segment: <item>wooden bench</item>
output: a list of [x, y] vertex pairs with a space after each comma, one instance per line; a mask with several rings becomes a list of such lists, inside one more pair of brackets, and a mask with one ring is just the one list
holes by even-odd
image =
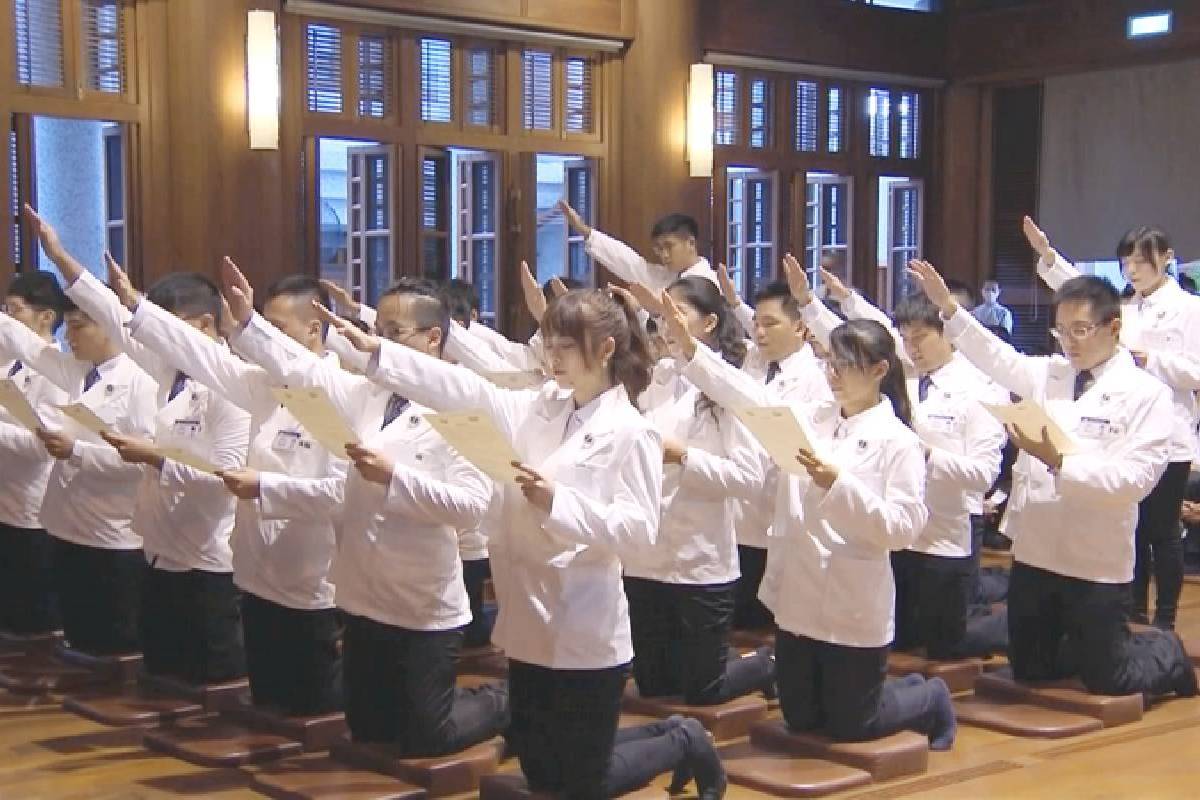
[[642, 698], [632, 683], [626, 689], [622, 704], [625, 711], [661, 718], [677, 715], [692, 717], [698, 720], [713, 736], [717, 741], [726, 741], [744, 736], [749, 732], [751, 726], [768, 715], [768, 702], [758, 695], [747, 695], [721, 704], [709, 706], [696, 706], [684, 704], [680, 697]]

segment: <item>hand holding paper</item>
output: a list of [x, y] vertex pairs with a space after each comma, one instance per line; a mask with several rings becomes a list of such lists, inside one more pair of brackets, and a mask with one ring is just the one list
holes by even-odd
[[1020, 436], [1031, 442], [1034, 438], [1040, 439], [1043, 432], [1047, 441], [1054, 446], [1060, 455], [1069, 455], [1077, 450], [1077, 446], [1071, 438], [1047, 413], [1044, 408], [1028, 400], [1012, 404], [982, 404], [991, 414], [1004, 424], [1018, 431]]
[[19, 423], [30, 431], [36, 432], [45, 426], [42, 421], [23, 393], [12, 379], [0, 380], [0, 403], [12, 416]]
[[303, 426], [315, 439], [333, 455], [341, 457], [345, 454], [347, 444], [358, 443], [359, 438], [353, 430], [340, 416], [325, 392], [319, 388], [289, 388], [285, 387], [272, 389], [275, 397]]
[[63, 415], [84, 430], [96, 435], [100, 436], [110, 431], [110, 426], [101, 419], [88, 407], [82, 403], [73, 403], [75, 404], [57, 406]]
[[466, 411], [457, 413], [433, 414], [425, 416], [430, 424], [460, 455], [494, 480], [509, 483], [518, 483], [518, 477], [525, 474], [512, 465], [521, 461], [509, 441], [483, 411]]
[[748, 407], [735, 412], [740, 420], [768, 453], [780, 469], [792, 474], [809, 475], [809, 469], [796, 458], [802, 452], [809, 454], [815, 462], [824, 463], [804, 425], [789, 406], [773, 407]]

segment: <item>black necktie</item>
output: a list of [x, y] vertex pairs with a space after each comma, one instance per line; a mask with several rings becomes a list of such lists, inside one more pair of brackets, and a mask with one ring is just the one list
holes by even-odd
[[12, 365], [8, 373], [8, 377], [11, 378], [15, 376], [22, 368], [22, 363], [20, 360], [16, 360]]
[[928, 396], [932, 383], [932, 379], [930, 375], [927, 374], [920, 376], [918, 383], [918, 402], [925, 402]]
[[768, 365], [766, 376], [766, 383], [769, 384], [780, 374], [780, 364], [776, 361], [771, 361]]
[[405, 398], [397, 394], [392, 394], [388, 401], [385, 412], [381, 429], [385, 428], [404, 412], [410, 402]]
[[182, 371], [177, 372], [170, 390], [168, 398], [168, 402], [175, 399], [185, 389], [188, 378]]
[[1082, 370], [1076, 375], [1074, 385], [1074, 399], [1077, 400], [1083, 395], [1095, 380], [1090, 370]]
[[97, 368], [93, 367], [86, 375], [83, 387], [83, 391], [86, 392], [94, 386], [100, 380], [100, 375]]

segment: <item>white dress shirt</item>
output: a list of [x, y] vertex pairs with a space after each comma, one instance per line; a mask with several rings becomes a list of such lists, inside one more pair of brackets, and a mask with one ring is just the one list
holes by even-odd
[[472, 620], [458, 550], [458, 531], [477, 527], [492, 496], [489, 479], [456, 454], [424, 418], [429, 409], [413, 403], [386, 427], [382, 425], [392, 392], [326, 363], [256, 315], [233, 339], [233, 347], [263, 367], [277, 383], [324, 389], [343, 420], [355, 430], [365, 447], [382, 452], [396, 463], [388, 486], [366, 480], [353, 466], [347, 472], [344, 503], [337, 524], [338, 547], [333, 569], [336, 605], [349, 613], [408, 630], [444, 630], [459, 627]]
[[701, 256], [697, 262], [683, 271], [678, 273], [662, 265], [650, 263], [626, 244], [594, 228], [585, 241], [585, 249], [589, 255], [597, 260], [622, 280], [639, 283], [656, 292], [664, 290], [678, 279], [686, 277], [699, 277], [709, 280], [719, 287], [718, 275], [707, 260]]
[[[190, 378], [173, 400], [169, 396], [180, 369], [132, 338], [128, 324], [132, 316], [108, 288], [86, 272], [67, 289], [67, 295], [142, 367], [157, 382], [159, 408], [155, 419], [154, 442], [157, 447], [181, 449], [221, 470], [244, 467], [249, 439], [249, 414]], [[134, 514], [134, 526], [143, 539], [147, 558], [154, 567], [175, 573], [194, 569], [217, 573], [232, 572], [232, 555], [229, 539], [234, 525], [236, 502], [220, 478], [167, 458], [160, 470], [146, 469]]]
[[1136, 366], [1128, 351], [1120, 348], [1107, 362], [1091, 370], [1094, 381], [1078, 400], [1073, 400], [1076, 372], [1064, 356], [1026, 357], [988, 332], [971, 314], [961, 308], [946, 324], [947, 333], [964, 355], [1010, 391], [1041, 406], [1075, 443], [1077, 450], [1063, 458], [1061, 469], [1053, 473], [1041, 462], [1022, 451], [1013, 467], [1013, 486], [1009, 503], [1007, 526], [1013, 532], [1015, 560], [1063, 575], [1101, 583], [1127, 583], [1133, 578], [1134, 536], [1139, 502], [1152, 490], [1166, 466], [1173, 425], [1170, 391], [1161, 383]]
[[[133, 513], [145, 470], [141, 465], [126, 464], [113, 447], [88, 432], [71, 429], [77, 437], [71, 457], [55, 461], [48, 476], [40, 514], [42, 526], [55, 537], [81, 545], [107, 549], [138, 549], [144, 545], [133, 523]], [[117, 432], [148, 439], [154, 430], [157, 384], [125, 354], [119, 354], [99, 365], [79, 361], [10, 318], [0, 317], [0, 349], [12, 349], [19, 359], [55, 385], [70, 402], [80, 402]], [[84, 392], [85, 380], [94, 367], [100, 377]]]
[[[233, 355], [228, 349], [146, 299], [140, 302], [130, 325], [134, 338], [184, 370], [190, 377], [251, 414], [251, 428], [248, 466], [259, 472], [260, 498], [239, 501], [231, 544], [235, 585], [243, 590], [287, 608], [309, 610], [333, 608], [334, 588], [328, 577], [336, 545], [332, 519], [342, 506], [347, 463], [344, 457], [333, 455], [314, 439], [274, 396], [275, 383], [266, 371]], [[336, 367], [337, 357], [330, 352], [327, 359]]]
[[676, 584], [711, 585], [732, 582], [740, 576], [736, 545], [736, 526], [740, 501], [762, 501], [767, 466], [765, 453], [733, 413], [716, 405], [702, 409], [702, 393], [680, 374], [673, 361], [667, 360], [656, 367], [653, 382], [639, 400], [646, 417], [666, 439], [675, 439], [687, 446], [683, 465], [665, 465], [658, 543], [647, 562], [626, 561], [625, 575]]
[[511, 659], [557, 669], [598, 669], [627, 664], [633, 658], [627, 604], [621, 581], [621, 559], [641, 560], [656, 542], [662, 485], [662, 438], [632, 405], [622, 385], [607, 390], [581, 425], [563, 438], [575, 407], [572, 398], [553, 382], [536, 391], [503, 390], [467, 370], [385, 341], [371, 376], [382, 385], [440, 410], [481, 410], [490, 416], [522, 460], [555, 485], [551, 512], [547, 513], [529, 503], [515, 484], [502, 485], [505, 523], [488, 542], [499, 613], [492, 638]]
[[[1168, 278], [1165, 283], [1148, 297], [1135, 296], [1130, 302], [1122, 304], [1122, 321], [1121, 342], [1132, 350], [1144, 351], [1147, 355], [1145, 370], [1168, 386], [1173, 391], [1174, 425], [1169, 451], [1169, 461], [1174, 462], [1194, 461], [1198, 456], [1194, 432], [1198, 411], [1196, 392], [1200, 390], [1200, 358], [1197, 354], [1197, 345], [1200, 341], [1200, 298], [1186, 293], [1174, 279]], [[1051, 289], [1057, 290], [1067, 280], [1082, 273], [1073, 265], [1056, 252], [1053, 264], [1039, 259], [1038, 273]]]
[[[16, 528], [33, 530], [45, 527], [40, 523], [40, 511], [51, 469], [55, 461], [46, 450], [36, 435], [14, 419], [5, 409], [0, 408], [0, 460], [4, 465], [4, 480], [0, 482], [0, 523]], [[57, 405], [66, 402], [68, 395], [55, 384], [22, 363], [11, 364], [8, 368], [0, 368], [0, 379], [9, 378], [22, 393], [41, 419], [48, 422], [58, 417]], [[11, 324], [21, 324], [10, 318], [5, 317]]]

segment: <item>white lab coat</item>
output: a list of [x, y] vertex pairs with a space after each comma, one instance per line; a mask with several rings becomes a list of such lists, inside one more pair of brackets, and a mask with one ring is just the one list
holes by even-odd
[[650, 263], [626, 244], [594, 228], [584, 243], [587, 253], [609, 269], [613, 274], [626, 281], [639, 283], [656, 292], [664, 290], [679, 278], [688, 277], [698, 277], [706, 279], [719, 286], [718, 276], [707, 259], [702, 257], [694, 264], [679, 274], [662, 265]]

